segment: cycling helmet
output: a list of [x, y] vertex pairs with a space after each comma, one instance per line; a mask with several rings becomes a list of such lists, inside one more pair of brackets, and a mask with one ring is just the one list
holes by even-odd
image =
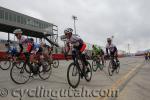
[[68, 28], [64, 30], [65, 35], [66, 34], [74, 32], [73, 31], [73, 29], [72, 28]]
[[107, 41], [112, 41], [112, 39], [111, 38], [107, 38]]
[[20, 29], [16, 29], [16, 31], [15, 29], [13, 33], [17, 34], [20, 33], [22, 34], [22, 30]]
[[93, 45], [92, 44], [92, 48], [95, 48], [97, 46]]

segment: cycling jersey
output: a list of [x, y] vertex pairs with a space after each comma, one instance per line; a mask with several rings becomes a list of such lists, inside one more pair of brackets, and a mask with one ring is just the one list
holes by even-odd
[[106, 46], [106, 50], [108, 54], [108, 49], [110, 53], [115, 53], [117, 50], [116, 46], [113, 44], [109, 44], [111, 45], [107, 44]]
[[16, 47], [12, 47], [8, 48], [7, 54], [8, 53], [9, 53], [13, 56], [15, 56], [18, 52]]
[[39, 45], [41, 44], [34, 43], [33, 46], [32, 50], [37, 51], [38, 51], [41, 46]]
[[30, 53], [32, 49], [32, 43], [29, 42], [29, 39], [26, 38], [22, 36], [21, 39], [18, 40], [18, 41], [20, 48], [20, 53], [19, 51], [20, 55], [22, 52], [26, 52]]
[[81, 52], [83, 52], [85, 50], [86, 46], [86, 45], [80, 37], [76, 35], [72, 35], [70, 39], [67, 39], [66, 43], [68, 44], [72, 44], [73, 48], [79, 50]]
[[83, 44], [83, 40], [78, 36], [72, 35], [70, 39], [69, 40], [68, 38], [66, 42], [72, 44], [74, 48], [75, 47], [78, 47]]
[[95, 56], [99, 54], [100, 52], [100, 50], [98, 48], [94, 47], [93, 46], [93, 51], [92, 51]]
[[106, 52], [108, 56], [108, 50], [109, 52], [111, 57], [113, 57], [116, 61], [117, 62], [119, 63], [118, 56], [117, 51], [118, 53], [117, 47], [113, 44], [107, 44], [106, 47]]
[[20, 44], [24, 45], [28, 43], [28, 39], [22, 36], [21, 39], [18, 40], [19, 44]]

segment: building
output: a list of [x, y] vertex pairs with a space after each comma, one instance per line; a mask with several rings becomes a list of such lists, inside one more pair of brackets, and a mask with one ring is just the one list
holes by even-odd
[[46, 35], [50, 41], [57, 42], [58, 42], [58, 27], [55, 25], [51, 23], [49, 23], [45, 21], [43, 21], [39, 19], [25, 15], [11, 10], [7, 9], [3, 7], [0, 7], [0, 31], [3, 32], [4, 32], [8, 33], [8, 40], [9, 38], [9, 32], [10, 34], [11, 32], [12, 34], [15, 29], [19, 28], [23, 30], [23, 35], [39, 38], [43, 38], [45, 35], [46, 33]]

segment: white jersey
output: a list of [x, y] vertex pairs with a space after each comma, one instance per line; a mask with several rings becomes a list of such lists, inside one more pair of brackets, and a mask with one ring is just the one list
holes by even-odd
[[27, 44], [28, 40], [27, 38], [26, 40], [26, 38], [22, 36], [21, 39], [18, 40], [18, 43], [23, 45]]
[[70, 39], [66, 39], [68, 40], [65, 42], [72, 44], [74, 46], [79, 46], [82, 42], [83, 44], [83, 40], [78, 36], [72, 35]]
[[106, 47], [110, 52], [114, 52], [116, 47], [114, 44], [109, 44], [111, 45], [107, 44]]
[[18, 40], [18, 43], [21, 44], [22, 44], [23, 48], [23, 52], [26, 52], [27, 47], [28, 39], [22, 36], [21, 39]]

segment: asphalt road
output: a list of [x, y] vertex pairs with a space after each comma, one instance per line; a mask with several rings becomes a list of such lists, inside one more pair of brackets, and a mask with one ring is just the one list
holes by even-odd
[[[41, 80], [38, 76], [34, 76], [36, 77], [30, 79], [27, 83], [22, 85], [18, 85], [13, 82], [10, 77], [10, 69], [5, 71], [0, 69], [0, 100], [82, 100], [106, 100], [110, 99], [125, 100], [131, 100], [135, 99], [140, 100], [149, 100], [150, 85], [150, 81], [149, 77], [150, 75], [149, 71], [150, 71], [149, 63], [144, 62], [144, 61], [143, 57], [128, 57], [124, 58], [120, 58], [121, 68], [119, 74], [114, 74], [113, 76], [109, 76], [107, 71], [108, 61], [106, 66], [103, 71], [97, 70], [97, 72], [93, 72], [92, 80], [90, 82], [86, 82], [85, 79], [82, 79], [77, 89], [75, 90], [71, 88], [70, 87], [67, 81], [67, 71], [68, 65], [73, 61], [60, 61], [60, 65], [58, 69], [53, 68], [52, 70], [52, 74], [48, 80]], [[108, 95], [108, 91], [114, 91], [109, 93]], [[115, 95], [111, 96], [113, 92]]]
[[133, 80], [129, 81], [125, 88], [123, 90], [120, 94], [120, 96], [116, 99], [119, 100], [149, 100], [150, 96], [150, 60], [149, 62], [145, 62], [144, 65], [144, 67], [143, 65], [132, 79]]

